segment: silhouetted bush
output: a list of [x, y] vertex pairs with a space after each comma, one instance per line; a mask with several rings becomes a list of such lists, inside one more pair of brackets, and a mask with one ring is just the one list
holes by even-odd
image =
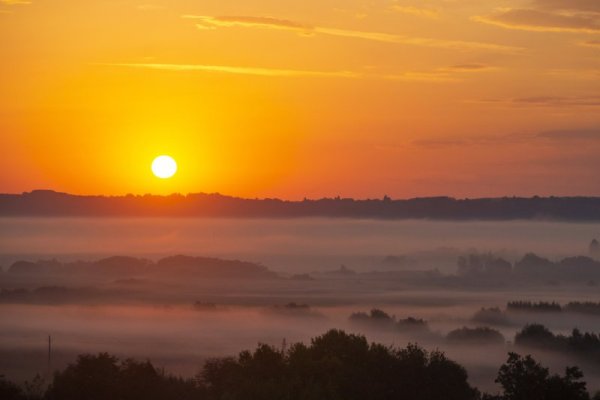
[[361, 324], [368, 327], [382, 329], [394, 330], [400, 332], [429, 331], [428, 323], [425, 320], [412, 317], [408, 317], [404, 319], [397, 320], [397, 318], [388, 314], [382, 310], [374, 308], [368, 313], [361, 312], [353, 313], [349, 318], [351, 322]]
[[105, 400], [110, 399], [129, 400], [142, 399], [146, 400], [193, 399], [201, 398], [203, 394], [202, 388], [192, 380], [186, 380], [165, 374], [163, 371], [158, 370], [149, 362], [140, 362], [129, 359], [121, 361], [117, 358], [106, 353], [101, 353], [97, 355], [80, 355], [75, 363], [68, 366], [64, 371], [56, 373], [53, 381], [46, 394], [46, 400]]
[[501, 344], [505, 343], [505, 338], [499, 331], [486, 327], [479, 327], [473, 328], [463, 327], [449, 332], [446, 338], [448, 342], [456, 344]]
[[351, 322], [365, 324], [375, 327], [383, 328], [393, 328], [396, 321], [395, 317], [391, 316], [382, 310], [375, 308], [368, 313], [363, 312], [359, 312], [351, 314], [349, 318]]
[[573, 353], [581, 357], [596, 361], [600, 361], [600, 335], [592, 333], [581, 333], [578, 329], [574, 329], [570, 336], [556, 335], [544, 326], [539, 324], [532, 324], [525, 327], [515, 335], [515, 344], [525, 346], [555, 351]]
[[507, 363], [500, 368], [497, 380], [504, 392], [498, 396], [483, 395], [469, 385], [465, 369], [438, 351], [428, 352], [414, 344], [400, 349], [367, 342], [364, 336], [348, 334], [339, 330], [331, 330], [324, 335], [314, 338], [309, 345], [299, 343], [284, 351], [262, 344], [253, 351], [244, 351], [235, 357], [216, 358], [207, 361], [195, 379], [183, 379], [166, 374], [147, 361], [121, 360], [106, 353], [95, 355], [80, 355], [76, 362], [56, 374], [45, 394], [39, 391], [41, 381], [39, 377], [22, 388], [0, 377], [0, 400], [213, 400], [366, 400], [493, 400], [590, 400], [581, 371], [575, 367], [567, 367], [565, 376], [553, 375], [529, 356], [525, 357], [510, 353]]
[[447, 358], [438, 351], [429, 353], [413, 344], [403, 349], [394, 349], [375, 344], [369, 344], [363, 336], [347, 334], [338, 330], [332, 330], [325, 334], [313, 339], [310, 345], [296, 344], [285, 353], [266, 345], [261, 345], [253, 352], [242, 352], [237, 358], [217, 359], [209, 361], [199, 376], [202, 384], [206, 386], [210, 399], [252, 399], [256, 400], [287, 399], [316, 399], [372, 400], [401, 398], [415, 400], [462, 400], [477, 399], [478, 391], [469, 386], [465, 369]]
[[497, 307], [491, 308], [482, 308], [474, 314], [471, 320], [475, 322], [483, 324], [498, 325], [504, 325], [502, 326], [510, 325], [510, 321], [504, 312]]
[[0, 399], [5, 400], [26, 400], [23, 390], [17, 385], [7, 380], [2, 376], [0, 376]]
[[[500, 368], [496, 382], [502, 386], [504, 394], [495, 398], [500, 400], [589, 400], [590, 397], [586, 389], [586, 383], [581, 380], [584, 374], [576, 367], [567, 367], [564, 376], [556, 375], [550, 375], [549, 370], [538, 363], [530, 356], [523, 357], [514, 353], [509, 353], [509, 357], [506, 363]], [[495, 397], [484, 397], [484, 399], [492, 399]]]

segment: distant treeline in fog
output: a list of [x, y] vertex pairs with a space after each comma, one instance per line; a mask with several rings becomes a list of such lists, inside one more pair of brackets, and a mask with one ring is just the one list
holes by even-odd
[[181, 255], [177, 255], [163, 258], [155, 262], [144, 258], [138, 258], [126, 256], [116, 256], [105, 258], [95, 261], [84, 261], [62, 262], [55, 259], [33, 261], [17, 261], [8, 268], [7, 272], [11, 274], [22, 275], [40, 274], [57, 275], [68, 275], [87, 274], [111, 277], [143, 276], [148, 275], [192, 276], [210, 278], [273, 278], [277, 276], [274, 272], [270, 271], [264, 266], [251, 262], [235, 260], [227, 260], [209, 257], [197, 257]]
[[513, 264], [500, 257], [489, 254], [473, 254], [459, 257], [457, 263], [459, 276], [473, 278], [491, 278], [496, 279], [509, 278], [525, 280], [542, 279], [549, 283], [558, 283], [562, 281], [575, 281], [586, 282], [594, 287], [600, 280], [600, 262], [591, 257], [583, 256], [568, 257], [556, 262], [532, 253], [527, 254]]
[[436, 219], [459, 220], [481, 219], [489, 220], [542, 219], [590, 221], [600, 221], [600, 197], [543, 197], [521, 198], [515, 197], [468, 199], [458, 199], [447, 197], [437, 197], [394, 200], [386, 196], [379, 199], [358, 200], [340, 197], [298, 201], [288, 201], [277, 199], [246, 199], [214, 194], [197, 194], [161, 196], [151, 195], [137, 196], [133, 195], [109, 197], [101, 196], [78, 196], [46, 190], [38, 190], [21, 194], [0, 194], [0, 216], [155, 216], [250, 217], [273, 218], [302, 217], [331, 217], [397, 219]]
[[591, 400], [583, 374], [578, 367], [567, 367], [564, 375], [554, 374], [529, 356], [523, 357], [515, 353], [509, 353], [507, 361], [499, 368], [496, 381], [502, 390], [500, 394], [483, 394], [469, 384], [467, 372], [464, 367], [448, 358], [438, 350], [429, 352], [416, 345], [399, 348], [368, 342], [364, 336], [348, 334], [340, 330], [331, 330], [325, 334], [315, 338], [307, 345], [299, 343], [287, 347], [277, 348], [267, 345], [260, 345], [253, 351], [242, 351], [238, 356], [211, 359], [206, 362], [196, 377], [186, 379], [169, 374], [147, 361], [142, 362], [130, 359], [121, 360], [107, 353], [80, 355], [75, 362], [55, 374], [47, 383], [40, 376], [20, 387], [0, 376], [0, 397], [4, 400], [104, 400], [108, 399], [131, 400], [161, 400], [165, 399], [194, 400], [271, 400], [275, 399], [300, 400], [342, 399], [349, 400], [386, 400], [390, 399], [427, 400]]

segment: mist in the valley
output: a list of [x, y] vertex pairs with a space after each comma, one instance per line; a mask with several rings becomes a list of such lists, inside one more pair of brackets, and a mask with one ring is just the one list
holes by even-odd
[[[0, 373], [19, 381], [63, 367], [81, 353], [109, 352], [122, 357], [147, 358], [168, 370], [188, 377], [196, 373], [207, 358], [234, 355], [263, 342], [283, 349], [298, 341], [306, 342], [334, 327], [366, 335], [369, 340], [401, 347], [412, 341], [432, 350], [438, 348], [468, 369], [471, 383], [483, 390], [495, 392], [494, 377], [510, 351], [532, 355], [556, 372], [564, 372], [565, 365], [580, 365], [591, 390], [600, 390], [600, 350], [579, 352], [562, 345], [573, 330], [600, 333], [600, 309], [598, 293], [600, 270], [588, 245], [594, 237], [600, 237], [600, 225], [534, 221], [484, 222], [388, 221], [319, 219], [275, 220], [178, 219], [0, 219], [0, 352]], [[557, 338], [555, 346], [536, 346], [536, 332], [523, 330], [535, 324], [542, 325]], [[48, 336], [52, 336], [52, 358], [48, 360]]]

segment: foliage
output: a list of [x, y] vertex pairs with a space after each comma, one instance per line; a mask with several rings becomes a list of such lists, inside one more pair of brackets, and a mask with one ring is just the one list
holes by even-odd
[[243, 352], [237, 358], [217, 359], [208, 362], [199, 377], [208, 390], [210, 399], [300, 399], [304, 400], [317, 399], [368, 399], [372, 400], [402, 398], [418, 400], [456, 399], [460, 400], [476, 399], [479, 393], [467, 383], [467, 374], [463, 367], [447, 359], [443, 353], [437, 351], [429, 353], [414, 344], [402, 349], [394, 349], [375, 344], [369, 344], [364, 336], [348, 334], [338, 330], [333, 330], [312, 340], [311, 345], [295, 344], [285, 354], [267, 345], [261, 345], [253, 352]]
[[121, 361], [117, 358], [106, 353], [101, 353], [97, 355], [80, 355], [75, 364], [71, 364], [63, 371], [56, 374], [46, 394], [46, 400], [103, 400], [107, 399], [124, 400], [134, 399], [155, 400], [166, 400], [174, 398], [183, 400], [190, 399], [197, 399], [201, 391], [199, 387], [192, 380], [185, 380], [164, 374], [161, 370], [157, 370], [149, 361], [140, 362], [129, 359]]
[[548, 350], [573, 353], [582, 357], [596, 361], [600, 361], [600, 335], [587, 332], [583, 333], [577, 329], [573, 330], [570, 336], [558, 335], [554, 334], [544, 326], [539, 324], [533, 324], [525, 326], [515, 337], [515, 344], [523, 346], [533, 347]]
[[499, 399], [507, 400], [590, 400], [586, 387], [586, 383], [581, 381], [583, 375], [577, 367], [567, 367], [564, 376], [556, 375], [550, 375], [549, 371], [538, 363], [530, 356], [523, 357], [515, 353], [510, 353], [507, 362], [500, 368], [496, 382], [502, 386], [504, 393]]
[[505, 344], [505, 337], [498, 331], [487, 327], [479, 327], [473, 328], [463, 327], [449, 332], [446, 338], [448, 342], [458, 344], [458, 343], [471, 344]]

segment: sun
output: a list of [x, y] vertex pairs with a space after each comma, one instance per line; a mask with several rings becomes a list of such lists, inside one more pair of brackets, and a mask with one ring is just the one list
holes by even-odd
[[177, 171], [177, 164], [175, 160], [171, 157], [167, 155], [162, 155], [155, 158], [152, 164], [151, 168], [154, 175], [159, 178], [163, 179], [167, 179], [172, 177]]

